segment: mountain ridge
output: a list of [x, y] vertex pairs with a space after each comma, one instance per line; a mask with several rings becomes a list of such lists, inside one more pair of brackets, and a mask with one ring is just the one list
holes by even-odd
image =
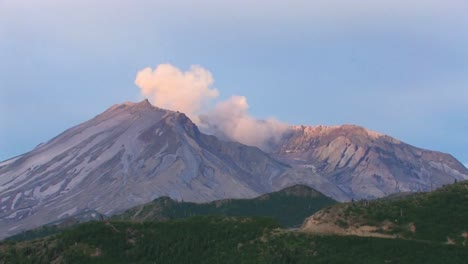
[[451, 155], [435, 151], [426, 150], [412, 146], [394, 138], [356, 125], [344, 125], [340, 126], [294, 126], [284, 137], [282, 141], [278, 144], [273, 152], [273, 156], [283, 161], [302, 166], [306, 165], [314, 168], [318, 173], [334, 183], [355, 199], [368, 198], [377, 198], [398, 192], [428, 191], [432, 189], [454, 181], [468, 179], [468, 170]]
[[249, 199], [226, 199], [218, 200], [206, 203], [195, 203], [180, 201], [176, 201], [167, 196], [160, 197], [148, 203], [134, 207], [122, 213], [111, 217], [115, 220], [134, 221], [140, 222], [145, 221], [165, 221], [173, 219], [181, 219], [196, 216], [213, 215], [224, 216], [243, 217], [250, 216], [269, 217], [274, 219], [285, 226], [292, 227], [299, 227], [305, 218], [315, 212], [324, 207], [332, 205], [337, 202], [308, 186], [297, 184], [278, 191], [268, 193]]

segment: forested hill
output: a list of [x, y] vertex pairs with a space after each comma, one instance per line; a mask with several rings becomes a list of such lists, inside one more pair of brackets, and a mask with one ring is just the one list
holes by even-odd
[[114, 217], [114, 219], [122, 220], [141, 221], [154, 221], [184, 218], [201, 215], [247, 216], [264, 216], [273, 218], [282, 224], [289, 227], [297, 227], [301, 225], [306, 217], [325, 207], [337, 203], [334, 200], [307, 186], [301, 185], [295, 185], [276, 192], [267, 194], [251, 199], [229, 199], [216, 201], [208, 203], [201, 203], [181, 202], [175, 201], [168, 197], [161, 197], [147, 204], [133, 208], [119, 215]]

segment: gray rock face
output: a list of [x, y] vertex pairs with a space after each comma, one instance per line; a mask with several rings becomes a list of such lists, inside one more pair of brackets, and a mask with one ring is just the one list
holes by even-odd
[[220, 141], [216, 137], [203, 134], [184, 114], [160, 109], [151, 105], [147, 100], [139, 103], [126, 103], [113, 106], [103, 113], [84, 123], [70, 129], [26, 154], [0, 163], [0, 238], [63, 218], [87, 210], [94, 210], [109, 215], [152, 200], [161, 196], [169, 196], [176, 200], [203, 202], [226, 198], [251, 198], [267, 192], [275, 191], [287, 186], [300, 183], [315, 187], [319, 191], [328, 193], [341, 201], [348, 198], [342, 191], [327, 180], [322, 178], [309, 169], [292, 169], [289, 165], [279, 162], [257, 148], [247, 146], [237, 143]]
[[304, 126], [294, 126], [274, 150], [274, 156], [296, 166], [309, 166], [315, 168], [316, 172], [335, 184], [354, 199], [382, 197], [394, 193], [405, 192], [428, 191], [444, 184], [449, 184], [457, 180], [468, 179], [468, 170], [451, 155], [422, 149], [411, 146], [388, 136], [353, 125], [344, 125], [335, 127], [319, 126], [312, 127]]

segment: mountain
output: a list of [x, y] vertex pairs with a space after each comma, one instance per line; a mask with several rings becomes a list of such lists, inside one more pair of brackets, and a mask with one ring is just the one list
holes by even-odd
[[330, 182], [303, 169], [293, 169], [288, 165], [274, 159], [259, 149], [234, 142], [219, 141], [216, 137], [203, 134], [184, 114], [155, 107], [145, 100], [139, 103], [126, 103], [115, 105], [96, 117], [64, 132], [46, 143], [23, 155], [0, 163], [0, 238], [42, 225], [88, 210], [95, 210], [106, 215], [110, 215], [153, 200], [161, 196], [169, 196], [174, 199], [196, 202], [204, 202], [227, 198], [249, 198], [299, 183], [309, 185], [339, 200], [345, 200], [349, 197]]
[[155, 221], [185, 218], [202, 215], [244, 216], [259, 216], [270, 217], [282, 224], [289, 227], [296, 227], [301, 225], [306, 217], [325, 207], [337, 203], [334, 200], [307, 186], [301, 185], [295, 185], [279, 191], [262, 195], [252, 199], [232, 199], [220, 200], [207, 203], [178, 202], [168, 197], [160, 197], [149, 203], [130, 209], [123, 213], [114, 217], [112, 219], [138, 221]]
[[111, 215], [151, 201], [158, 197], [167, 196], [177, 201], [206, 202], [228, 198], [251, 198], [297, 184], [304, 184], [338, 201], [365, 198], [377, 198], [393, 193], [429, 190], [458, 179], [468, 179], [468, 170], [450, 155], [415, 148], [392, 138], [355, 126], [327, 127], [292, 127], [277, 145], [272, 145], [273, 152], [267, 153], [257, 148], [234, 142], [223, 141], [214, 136], [202, 133], [192, 121], [182, 113], [161, 109], [144, 100], [138, 103], [126, 103], [114, 105], [101, 114], [90, 120], [72, 128], [25, 154], [0, 163], [0, 238], [84, 212], [94, 210], [105, 215]]
[[449, 154], [426, 150], [414, 147], [391, 137], [354, 125], [344, 125], [340, 126], [292, 126], [290, 130], [274, 148], [273, 156], [296, 167], [310, 167], [318, 174], [335, 184], [354, 199], [369, 199], [383, 197], [393, 193], [429, 191], [446, 184], [452, 183], [456, 180], [468, 179], [468, 169]]
[[306, 219], [302, 228], [305, 232], [332, 234], [341, 234], [379, 237], [412, 239], [459, 245], [468, 247], [468, 180], [443, 187], [432, 192], [411, 194], [400, 197], [394, 196], [371, 201], [363, 201], [339, 204], [329, 207], [318, 212]]

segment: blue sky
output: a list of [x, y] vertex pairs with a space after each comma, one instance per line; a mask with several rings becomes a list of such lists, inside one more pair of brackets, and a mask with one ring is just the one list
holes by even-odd
[[233, 95], [247, 96], [252, 116], [259, 118], [274, 117], [290, 124], [334, 124], [353, 123], [388, 134], [416, 146], [450, 153], [463, 162], [468, 163], [468, 2], [463, 0], [406, 0], [380, 1], [360, 0], [338, 1], [234, 1], [118, 1], [0, 0], [0, 160], [24, 153], [68, 128], [93, 117], [115, 103], [140, 100], [139, 90], [134, 83], [136, 73], [143, 68], [168, 63], [187, 70], [193, 63], [211, 71], [222, 100]]

